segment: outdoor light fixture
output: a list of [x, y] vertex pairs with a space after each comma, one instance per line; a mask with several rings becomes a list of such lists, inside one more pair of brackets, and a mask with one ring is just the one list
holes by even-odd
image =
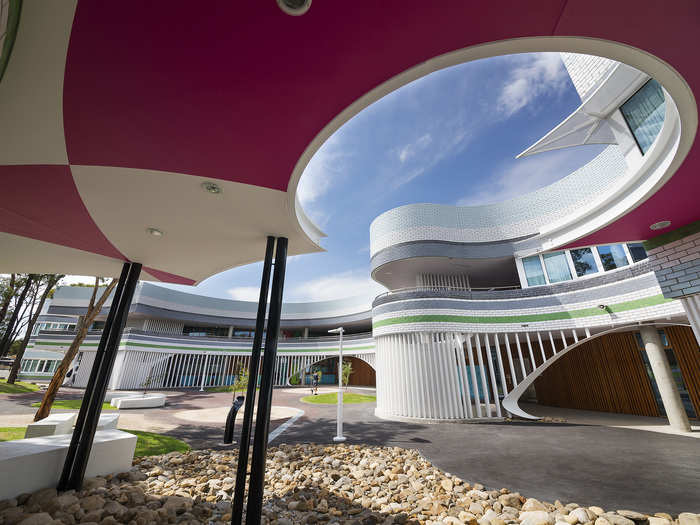
[[670, 226], [671, 225], [671, 221], [667, 220], [663, 220], [650, 225], [650, 229], [653, 230], [658, 230], [666, 228]]
[[153, 236], [157, 237], [161, 237], [165, 234], [160, 230], [156, 228], [150, 227], [146, 229], [146, 231]]
[[218, 194], [222, 193], [222, 191], [221, 187], [217, 184], [213, 182], [208, 181], [201, 184], [202, 188], [206, 191], [213, 194]]
[[337, 443], [346, 441], [346, 437], [343, 434], [343, 402], [342, 379], [343, 349], [343, 339], [344, 329], [342, 326], [335, 329], [328, 330], [328, 333], [339, 334], [339, 344], [338, 367], [338, 383], [337, 406], [337, 435], [333, 437], [333, 441]]
[[277, 0], [278, 6], [286, 13], [293, 16], [298, 16], [303, 14], [307, 12], [311, 5], [312, 0]]

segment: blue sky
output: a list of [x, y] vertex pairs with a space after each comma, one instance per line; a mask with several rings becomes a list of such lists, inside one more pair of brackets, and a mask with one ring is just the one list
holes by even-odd
[[[325, 253], [293, 257], [288, 261], [285, 301], [323, 300], [352, 295], [372, 297], [383, 289], [369, 278], [369, 225], [376, 216], [396, 206], [418, 202], [471, 205], [502, 201], [553, 182], [587, 162], [602, 149], [594, 145], [541, 154], [517, 161], [515, 156], [542, 136], [576, 108], [581, 102], [557, 54], [525, 54], [485, 59], [436, 72], [399, 89], [367, 108], [344, 125], [317, 152], [305, 171], [299, 186], [299, 197], [307, 213], [328, 236], [323, 242]], [[208, 279], [195, 288], [177, 287], [192, 292], [214, 296], [256, 301], [262, 264], [254, 264], [224, 272]]]

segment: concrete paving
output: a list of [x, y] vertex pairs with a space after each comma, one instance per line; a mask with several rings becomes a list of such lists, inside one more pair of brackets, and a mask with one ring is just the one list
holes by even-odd
[[[581, 505], [599, 505], [606, 509], [632, 509], [645, 512], [700, 512], [700, 442], [690, 437], [604, 426], [564, 423], [510, 422], [483, 424], [445, 424], [435, 425], [387, 421], [374, 417], [375, 404], [344, 405], [345, 433], [349, 442], [415, 448], [437, 466], [470, 482], [478, 482], [492, 488], [506, 487], [527, 496], [550, 501], [575, 502]], [[304, 442], [331, 443], [335, 432], [335, 406], [305, 405], [306, 414], [274, 442]], [[289, 391], [277, 391], [273, 402], [288, 404]]]
[[[374, 416], [375, 403], [344, 405], [345, 431], [349, 443], [394, 446], [417, 449], [437, 466], [470, 482], [478, 482], [492, 488], [506, 487], [527, 496], [551, 501], [575, 502], [582, 505], [599, 505], [606, 509], [630, 509], [646, 512], [700, 512], [700, 441], [692, 437], [639, 430], [635, 427], [660, 427], [660, 420], [647, 421], [652, 418], [619, 417], [595, 413], [569, 413], [545, 407], [534, 407], [545, 415], [567, 418], [568, 423], [510, 422], [479, 424], [445, 424], [435, 425], [386, 421]], [[222, 448], [223, 422], [181, 420], [175, 415], [184, 411], [226, 406], [231, 400], [231, 393], [169, 392], [168, 405], [162, 409], [121, 411], [120, 427], [155, 431], [183, 439], [196, 448]], [[336, 406], [300, 403], [300, 398], [310, 393], [307, 388], [274, 390], [273, 405], [303, 409], [305, 414], [293, 422], [271, 443], [331, 443], [336, 431]], [[13, 415], [26, 417], [36, 409], [27, 406], [40, 398], [40, 394], [24, 394], [19, 396], [0, 395], [0, 417]], [[271, 420], [271, 432], [290, 419]], [[238, 417], [235, 440], [242, 420], [242, 411]], [[600, 425], [621, 423], [628, 428]], [[64, 396], [76, 396], [72, 391]]]

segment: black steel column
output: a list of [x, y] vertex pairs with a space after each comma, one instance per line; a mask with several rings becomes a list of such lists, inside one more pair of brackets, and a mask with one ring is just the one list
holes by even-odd
[[72, 470], [67, 485], [68, 489], [80, 490], [82, 484], [107, 387], [116, 357], [124, 326], [127, 320], [128, 312], [140, 274], [142, 265], [137, 263], [131, 263], [124, 287], [118, 303], [113, 322], [93, 390], [90, 394], [89, 404], [79, 442], [76, 451]]
[[288, 242], [287, 238], [281, 237], [277, 239], [275, 263], [270, 301], [270, 309], [265, 344], [260, 392], [253, 443], [253, 450], [246, 517], [246, 525], [259, 525], [261, 521], [262, 502], [264, 489], [266, 456], [268, 438], [270, 410], [272, 398], [273, 378], [280, 324]]
[[248, 382], [241, 434], [235, 487], [232, 510], [232, 525], [241, 525], [244, 499], [251, 431], [252, 427], [252, 418], [255, 400], [261, 350], [267, 307], [267, 301], [275, 237], [268, 236], [267, 241], [260, 291], [252, 352], [250, 357]]
[[89, 405], [89, 401], [94, 390], [94, 386], [98, 376], [106, 344], [113, 325], [115, 315], [124, 287], [129, 271], [130, 263], [124, 263], [121, 274], [112, 299], [109, 312], [105, 322], [98, 347], [96, 351], [88, 382], [85, 391], [83, 402], [81, 405], [77, 418], [71, 441], [64, 464], [62, 474], [57, 488], [60, 490], [67, 490], [69, 478], [73, 468], [77, 447], [79, 443]]

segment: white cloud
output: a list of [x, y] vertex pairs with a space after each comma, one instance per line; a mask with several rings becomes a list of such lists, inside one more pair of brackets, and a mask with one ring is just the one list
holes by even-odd
[[568, 150], [543, 153], [530, 157], [509, 161], [507, 166], [486, 181], [480, 189], [463, 197], [455, 203], [459, 206], [471, 206], [502, 202], [533, 191], [548, 185], [571, 173], [582, 162], [584, 151], [579, 157]]
[[260, 288], [253, 286], [241, 286], [239, 287], [234, 287], [227, 290], [228, 295], [234, 300], [245, 301], [251, 301], [256, 302], [259, 300]]
[[558, 53], [539, 53], [516, 56], [515, 60], [521, 61], [521, 65], [512, 70], [506, 83], [503, 87], [498, 99], [499, 110], [507, 117], [511, 116], [525, 107], [541, 95], [555, 95], [561, 93], [567, 87], [569, 79], [568, 74]]
[[432, 142], [432, 138], [430, 133], [426, 133], [413, 142], [407, 144], [401, 148], [398, 154], [399, 159], [402, 164], [407, 160], [415, 156], [419, 152], [424, 149]]
[[439, 133], [426, 133], [414, 141], [407, 144], [398, 149], [397, 157], [400, 163], [390, 170], [391, 176], [390, 184], [395, 190], [427, 172], [443, 160], [464, 150], [468, 144], [472, 134], [465, 124], [465, 119], [460, 116], [447, 121], [436, 122], [434, 127]]
[[322, 301], [350, 297], [366, 297], [369, 306], [372, 300], [386, 289], [369, 277], [367, 269], [342, 272], [318, 277], [314, 279], [296, 284], [290, 288], [289, 293], [285, 292], [285, 301]]
[[337, 135], [332, 135], [314, 155], [305, 169], [300, 179], [297, 189], [297, 196], [306, 213], [314, 222], [317, 226], [322, 227], [327, 224], [330, 214], [322, 207], [318, 201], [324, 195], [336, 184], [344, 172], [345, 168], [344, 160], [347, 156], [340, 143]]

